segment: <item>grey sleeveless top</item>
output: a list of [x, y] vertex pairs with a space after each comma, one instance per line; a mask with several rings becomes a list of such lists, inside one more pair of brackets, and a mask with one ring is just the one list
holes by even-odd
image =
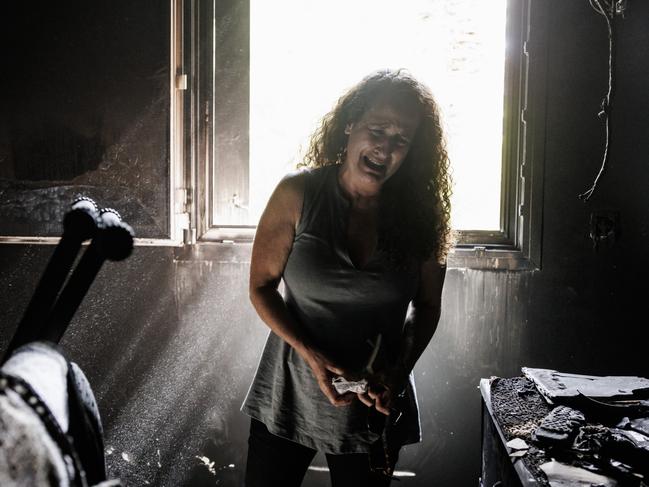
[[[419, 274], [418, 263], [411, 262], [404, 266], [394, 267], [383, 252], [377, 250], [364, 267], [358, 269], [350, 258], [346, 245], [347, 216], [350, 204], [343, 194], [338, 182], [338, 165], [314, 169], [306, 172], [302, 214], [284, 272], [284, 299], [289, 310], [315, 343], [341, 367], [352, 370], [361, 370], [369, 360], [377, 335], [381, 334], [381, 349], [379, 354], [387, 363], [397, 355], [400, 337], [408, 306], [417, 289]], [[348, 406], [338, 407], [332, 406], [319, 388], [310, 368], [286, 342], [271, 332], [268, 337], [258, 368], [242, 408], [243, 412], [264, 423], [271, 433], [323, 452], [335, 454], [368, 452], [371, 444], [380, 437], [368, 429], [368, 408], [357, 400]], [[420, 423], [412, 373], [400, 406], [402, 415], [392, 428], [391, 436], [402, 445], [420, 441]]]

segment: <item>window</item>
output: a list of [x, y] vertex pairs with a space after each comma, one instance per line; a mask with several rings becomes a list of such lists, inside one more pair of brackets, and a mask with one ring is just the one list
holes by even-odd
[[[185, 67], [192, 81], [191, 96], [186, 105], [190, 141], [188, 152], [193, 189], [191, 221], [200, 240], [250, 240], [257, 220], [275, 184], [298, 163], [300, 144], [304, 147], [319, 118], [327, 112], [343, 91], [369, 72], [380, 67], [405, 67], [429, 85], [442, 107], [454, 170], [455, 190], [453, 223], [460, 240], [450, 259], [451, 265], [505, 268], [527, 268], [540, 266], [540, 182], [542, 177], [543, 67], [542, 11], [530, 10], [530, 0], [484, 2], [480, 0], [413, 1], [394, 9], [394, 2], [354, 0], [321, 2], [290, 0], [269, 3], [262, 0], [218, 2], [205, 1], [189, 13], [185, 33], [192, 39]], [[380, 36], [375, 32], [396, 32], [400, 35]]]

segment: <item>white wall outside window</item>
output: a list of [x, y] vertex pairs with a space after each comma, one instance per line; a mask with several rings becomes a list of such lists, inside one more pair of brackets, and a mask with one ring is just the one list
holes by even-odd
[[283, 0], [279, 1], [251, 0], [250, 37], [250, 198], [247, 214], [231, 213], [235, 219], [245, 217], [247, 221], [223, 221], [224, 224], [256, 224], [272, 190], [282, 176], [294, 168], [320, 118], [331, 109], [339, 96], [368, 73], [381, 68], [405, 68], [431, 88], [442, 110], [455, 185], [452, 206], [453, 228], [471, 230], [500, 230], [503, 104], [506, 0], [411, 0], [397, 4], [391, 0]]

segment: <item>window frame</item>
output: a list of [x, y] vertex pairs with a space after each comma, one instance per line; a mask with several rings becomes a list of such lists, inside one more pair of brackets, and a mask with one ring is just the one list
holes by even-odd
[[[547, 8], [544, 3], [527, 0], [508, 0], [507, 7], [503, 126], [501, 202], [501, 229], [497, 231], [456, 231], [457, 243], [448, 258], [449, 267], [520, 270], [533, 270], [541, 267], [544, 140], [545, 136], [545, 91], [547, 44], [546, 40]], [[185, 53], [189, 63], [185, 69], [190, 73], [192, 81], [190, 97], [185, 106], [190, 130], [186, 133], [188, 168], [193, 196], [190, 200], [190, 232], [192, 236], [186, 243], [207, 242], [243, 243], [253, 241], [256, 225], [231, 225], [213, 226], [215, 145], [217, 138], [214, 117], [216, 102], [214, 95], [215, 77], [214, 54], [206, 46], [216, 49], [214, 40], [215, 24], [214, 18], [216, 0], [191, 0], [188, 7], [190, 20], [185, 32], [191, 34], [190, 50]], [[246, 168], [235, 168], [238, 174], [232, 178], [247, 186], [248, 164], [246, 160], [240, 162]], [[247, 15], [249, 39], [249, 1], [243, 14]], [[249, 79], [244, 81], [249, 89]], [[230, 4], [242, 3], [229, 0]], [[250, 105], [240, 108], [248, 110]]]
[[458, 244], [449, 256], [449, 264], [454, 267], [537, 270], [541, 268], [543, 183], [545, 134], [547, 39], [547, 6], [540, 2], [535, 2], [533, 7], [531, 0], [509, 0], [507, 8], [506, 53], [505, 68], [502, 175], [501, 194], [501, 230], [497, 232], [489, 231], [458, 231]]

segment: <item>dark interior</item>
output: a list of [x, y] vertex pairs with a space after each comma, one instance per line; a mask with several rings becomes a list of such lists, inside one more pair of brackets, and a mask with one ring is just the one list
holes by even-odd
[[[448, 269], [439, 329], [415, 369], [424, 435], [424, 443], [404, 448], [399, 468], [416, 474], [399, 485], [475, 486], [480, 474], [480, 396], [477, 386], [481, 377], [519, 375], [522, 365], [588, 374], [648, 376], [647, 303], [649, 252], [649, 2], [631, 0], [624, 19], [619, 20], [610, 164], [593, 199], [585, 203], [577, 196], [589, 187], [599, 167], [603, 146], [603, 125], [596, 115], [606, 89], [608, 48], [605, 23], [585, 1], [537, 0], [549, 6], [541, 270], [499, 271], [456, 268]], [[131, 485], [229, 485], [242, 484], [249, 421], [239, 410], [268, 332], [247, 302], [250, 244], [205, 244], [210, 249], [138, 246], [129, 260], [104, 266], [61, 343], [71, 359], [83, 367], [95, 390], [105, 430], [109, 474]], [[169, 2], [137, 1], [74, 2], [9, 2], [1, 15], [3, 74], [0, 78], [0, 218], [4, 235], [60, 235], [61, 206], [86, 188], [95, 188], [98, 200], [111, 201], [142, 236], [154, 238], [168, 235], [168, 112]], [[50, 245], [6, 244], [0, 246], [0, 349], [4, 351], [54, 247]], [[620, 230], [614, 242], [595, 248], [590, 236], [591, 216], [614, 214]], [[326, 474], [310, 471], [305, 486], [328, 486]], [[214, 462], [215, 474], [209, 473], [200, 456]]]

